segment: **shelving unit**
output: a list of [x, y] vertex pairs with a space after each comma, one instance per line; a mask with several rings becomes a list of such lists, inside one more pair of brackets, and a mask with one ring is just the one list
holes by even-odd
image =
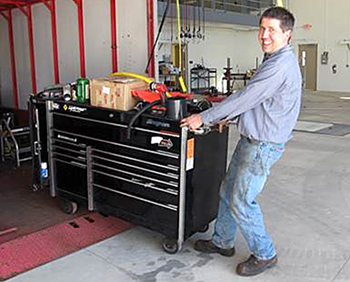
[[217, 85], [217, 69], [215, 68], [210, 68], [196, 67], [191, 69], [190, 76], [191, 88], [191, 92], [198, 94], [202, 94], [206, 92], [209, 92], [211, 87], [216, 87]]

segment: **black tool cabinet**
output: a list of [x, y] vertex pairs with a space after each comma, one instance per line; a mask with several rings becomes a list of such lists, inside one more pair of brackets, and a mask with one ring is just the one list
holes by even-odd
[[191, 133], [185, 128], [180, 128], [178, 121], [143, 113], [136, 121], [131, 129], [131, 134], [128, 139], [128, 124], [135, 112], [122, 112], [60, 101], [46, 101], [47, 112], [48, 154], [50, 173], [50, 194], [87, 206], [89, 210], [117, 216], [138, 225], [146, 227], [165, 235], [163, 247], [166, 252], [175, 253], [181, 248], [183, 241], [197, 231], [205, 231], [212, 220], [216, 217], [219, 198], [219, 186], [226, 170], [227, 130], [222, 133], [216, 131]]

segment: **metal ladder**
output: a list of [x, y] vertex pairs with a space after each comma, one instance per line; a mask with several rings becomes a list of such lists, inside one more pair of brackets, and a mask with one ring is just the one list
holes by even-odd
[[1, 156], [1, 160], [4, 161], [10, 158], [14, 159], [18, 168], [21, 162], [27, 161], [32, 159], [31, 149], [30, 142], [30, 130], [29, 126], [14, 126], [13, 117], [13, 113], [9, 112], [2, 113], [0, 128], [0, 136]]

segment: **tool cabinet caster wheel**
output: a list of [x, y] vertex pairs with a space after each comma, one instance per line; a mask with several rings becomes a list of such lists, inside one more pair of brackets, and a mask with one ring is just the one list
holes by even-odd
[[77, 213], [78, 209], [78, 204], [76, 202], [65, 199], [62, 199], [61, 202], [61, 209], [64, 213], [72, 215], [76, 213]]
[[173, 239], [165, 238], [163, 241], [162, 248], [163, 246], [164, 251], [170, 254], [174, 254], [178, 252], [179, 248], [177, 241]]
[[206, 225], [197, 232], [199, 232], [203, 233], [208, 231], [209, 229], [209, 224]]

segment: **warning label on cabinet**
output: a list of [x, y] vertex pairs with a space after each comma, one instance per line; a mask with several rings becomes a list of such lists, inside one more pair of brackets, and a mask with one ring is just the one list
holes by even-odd
[[194, 138], [190, 138], [192, 139], [187, 140], [187, 148], [186, 165], [186, 171], [190, 170], [194, 168]]

